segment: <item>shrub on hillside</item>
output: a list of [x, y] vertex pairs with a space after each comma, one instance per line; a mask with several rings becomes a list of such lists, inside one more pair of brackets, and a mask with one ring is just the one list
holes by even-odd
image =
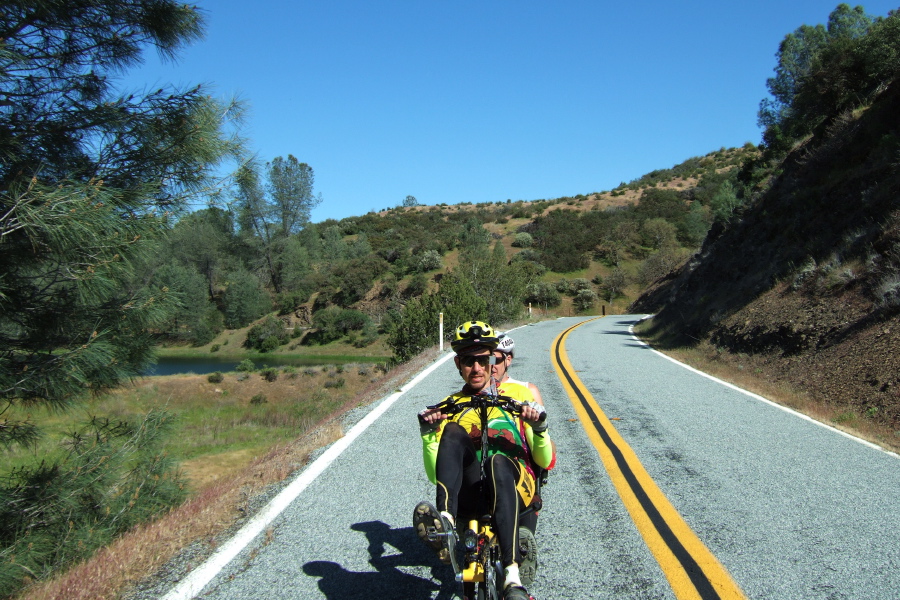
[[621, 295], [628, 282], [628, 277], [622, 269], [616, 268], [604, 280], [602, 288], [603, 296], [608, 303]]
[[574, 296], [577, 296], [581, 291], [586, 290], [593, 292], [593, 289], [590, 282], [585, 278], [576, 278], [571, 281], [570, 285], [570, 289], [569, 293]]
[[524, 301], [530, 304], [546, 308], [559, 306], [562, 300], [553, 283], [547, 282], [536, 282], [526, 286]]
[[524, 232], [520, 232], [515, 234], [512, 244], [513, 247], [530, 248], [533, 244], [533, 238], [530, 233]]
[[341, 308], [337, 306], [331, 306], [318, 311], [313, 314], [313, 323], [314, 331], [310, 332], [303, 340], [303, 344], [324, 344], [336, 341], [342, 338], [352, 331], [362, 331], [372, 320], [364, 313], [358, 310]]
[[427, 250], [421, 254], [418, 260], [418, 270], [421, 272], [425, 272], [435, 270], [441, 268], [443, 265], [441, 254], [434, 250]]
[[281, 345], [288, 343], [290, 339], [290, 334], [282, 320], [274, 316], [270, 315], [261, 322], [249, 329], [244, 344], [245, 347], [258, 350], [262, 352], [269, 352], [275, 350]]
[[252, 360], [248, 359], [244, 359], [235, 367], [235, 371], [247, 373], [254, 372], [256, 369], [256, 367]]
[[265, 381], [269, 382], [273, 382], [277, 380], [279, 375], [278, 369], [274, 367], [265, 367], [259, 372]]
[[445, 333], [449, 334], [458, 324], [474, 319], [485, 319], [487, 314], [486, 300], [476, 293], [472, 286], [451, 273], [443, 277], [437, 291], [414, 299], [407, 303], [401, 312], [393, 318], [388, 333], [388, 344], [392, 349], [396, 360], [402, 362], [408, 360], [427, 348], [438, 343], [439, 314], [444, 312]]
[[640, 264], [638, 271], [638, 279], [641, 284], [647, 285], [667, 275], [677, 268], [682, 262], [684, 257], [684, 253], [674, 248], [668, 247], [660, 250], [652, 254]]
[[593, 307], [597, 299], [596, 293], [591, 289], [580, 289], [578, 291], [573, 299], [573, 305], [577, 311], [582, 312], [589, 310]]

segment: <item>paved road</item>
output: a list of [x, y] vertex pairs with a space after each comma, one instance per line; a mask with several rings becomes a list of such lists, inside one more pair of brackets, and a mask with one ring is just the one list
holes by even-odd
[[[900, 598], [900, 459], [680, 367], [637, 342], [627, 331], [638, 317], [611, 316], [584, 324], [569, 335], [565, 346], [572, 367], [665, 495], [749, 598]], [[457, 590], [452, 575], [418, 540], [410, 524], [416, 502], [434, 497], [423, 471], [415, 413], [460, 386], [452, 362], [445, 362], [414, 388], [402, 395], [299, 495], [298, 499], [209, 583], [198, 597], [219, 599], [451, 599]], [[517, 350], [512, 376], [536, 383], [542, 390], [559, 456], [558, 467], [552, 473], [538, 527], [541, 566], [532, 593], [540, 600], [582, 598], [662, 599], [676, 596], [624, 507], [550, 363], [551, 344], [560, 333], [583, 319], [567, 319], [536, 323], [513, 332]]]

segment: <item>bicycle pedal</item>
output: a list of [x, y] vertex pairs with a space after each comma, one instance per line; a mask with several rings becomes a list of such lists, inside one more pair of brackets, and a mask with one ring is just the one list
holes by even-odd
[[430, 526], [427, 530], [427, 538], [431, 541], [437, 541], [441, 538], [453, 536], [453, 532], [438, 532], [436, 528]]

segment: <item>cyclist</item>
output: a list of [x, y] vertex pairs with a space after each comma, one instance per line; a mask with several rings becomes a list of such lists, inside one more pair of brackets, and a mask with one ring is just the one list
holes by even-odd
[[[504, 571], [504, 598], [508, 600], [527, 600], [531, 598], [523, 586], [519, 570], [522, 559], [518, 537], [518, 514], [534, 499], [535, 481], [531, 461], [545, 469], [552, 461], [552, 449], [545, 421], [539, 420], [544, 407], [534, 403], [528, 388], [516, 385], [509, 396], [526, 403], [518, 417], [497, 408], [491, 408], [488, 453], [490, 457], [485, 482], [481, 480], [480, 446], [481, 442], [480, 421], [473, 411], [464, 411], [455, 415], [446, 415], [439, 409], [427, 409], [419, 413], [426, 473], [436, 488], [436, 507], [427, 502], [419, 503], [414, 512], [414, 525], [420, 537], [435, 549], [442, 561], [449, 562], [454, 549], [442, 541], [453, 539], [449, 536], [433, 541], [427, 539], [427, 527], [434, 526], [440, 534], [455, 529], [458, 514], [476, 514], [483, 482], [486, 490], [500, 546]], [[464, 384], [461, 390], [447, 398], [464, 400], [473, 395], [497, 393], [491, 368], [498, 339], [490, 325], [480, 321], [469, 321], [456, 328], [451, 346], [456, 355], [454, 359]]]
[[[506, 333], [499, 333], [498, 338], [498, 347], [494, 350], [495, 364], [492, 369], [492, 374], [497, 384], [499, 393], [505, 395], [512, 393], [515, 386], [524, 386], [530, 391], [535, 402], [543, 406], [542, 397], [537, 387], [532, 383], [514, 379], [509, 376], [509, 370], [514, 359], [515, 344], [513, 339]], [[523, 580], [527, 582], [533, 581], [537, 568], [537, 544], [534, 536], [539, 510], [532, 510], [521, 516], [520, 520], [519, 541], [521, 554], [527, 557], [520, 570]], [[550, 464], [545, 468], [550, 471], [555, 465], [555, 450]], [[537, 473], [537, 479], [540, 480], [540, 473]], [[541, 489], [538, 484], [538, 494]]]
[[543, 406], [544, 404], [542, 397], [537, 387], [531, 383], [514, 379], [509, 376], [509, 370], [514, 359], [514, 353], [515, 345], [513, 339], [506, 333], [500, 333], [498, 336], [498, 345], [494, 353], [496, 359], [496, 363], [492, 370], [492, 374], [502, 391], [503, 384], [516, 384], [523, 385], [528, 388], [532, 395], [535, 402]]

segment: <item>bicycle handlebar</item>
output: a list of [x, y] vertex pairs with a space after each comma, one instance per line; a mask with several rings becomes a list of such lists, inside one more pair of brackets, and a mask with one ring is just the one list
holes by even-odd
[[[478, 394], [467, 396], [465, 400], [459, 398], [452, 400], [449, 398], [435, 405], [426, 407], [432, 410], [437, 409], [446, 414], [456, 414], [468, 408], [499, 408], [507, 411], [515, 415], [521, 415], [522, 408], [528, 405], [527, 404], [508, 396], [498, 395], [489, 395]], [[538, 423], [542, 423], [546, 418], [546, 412], [542, 411], [538, 418]]]

